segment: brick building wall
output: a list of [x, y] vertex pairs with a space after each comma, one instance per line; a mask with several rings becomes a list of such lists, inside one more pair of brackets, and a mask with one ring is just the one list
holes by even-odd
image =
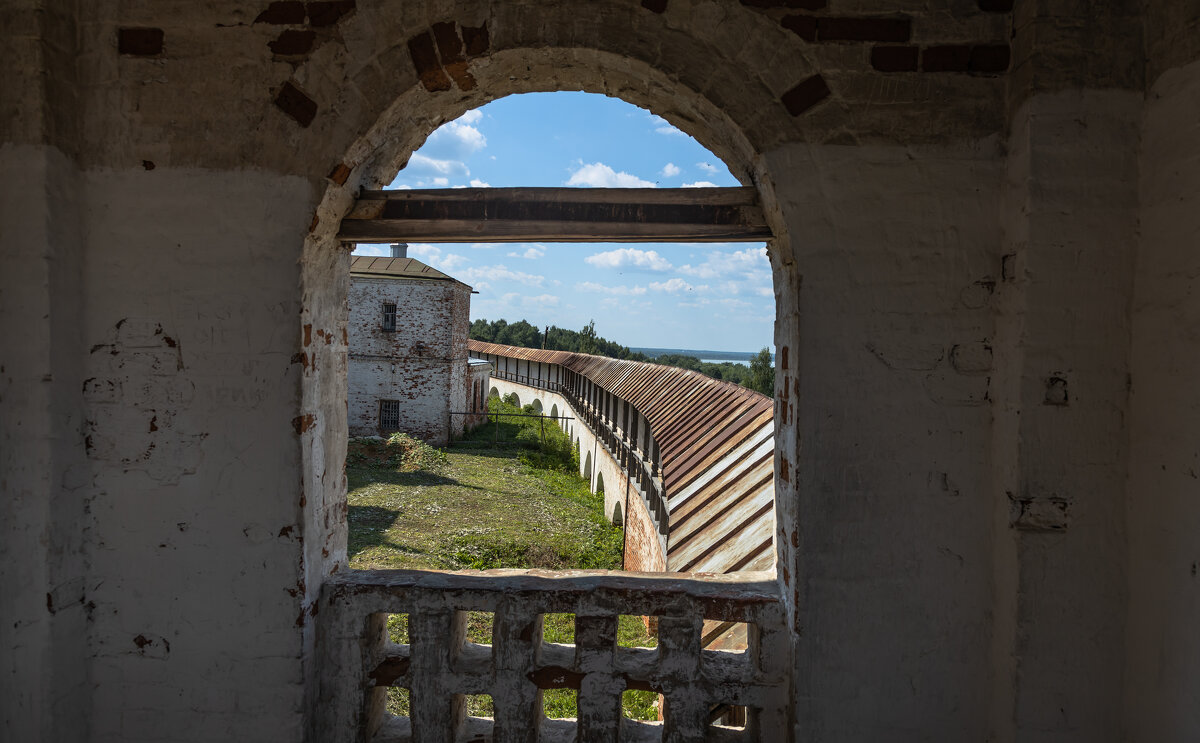
[[[352, 275], [349, 298], [348, 428], [352, 436], [381, 434], [380, 403], [385, 400], [399, 401], [398, 429], [438, 446], [449, 442], [451, 411], [465, 410], [468, 403], [466, 344], [469, 321], [470, 287], [455, 281], [373, 276]], [[395, 332], [383, 329], [384, 304], [396, 305]], [[454, 424], [454, 435], [461, 434], [463, 422], [460, 417]]]

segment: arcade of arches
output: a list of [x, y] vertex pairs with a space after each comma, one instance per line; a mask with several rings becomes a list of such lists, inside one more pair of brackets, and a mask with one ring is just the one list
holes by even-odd
[[[616, 96], [660, 114], [724, 159], [742, 183], [757, 189], [775, 237], [769, 248], [775, 286], [777, 571], [738, 595], [778, 607], [772, 734], [797, 740], [1192, 741], [1200, 739], [1200, 499], [1195, 498], [1200, 434], [1200, 251], [1200, 6], [1190, 0], [1078, 4], [1012, 0], [572, 0], [371, 0], [154, 3], [10, 0], [0, 12], [5, 85], [0, 88], [0, 252], [0, 556], [0, 740], [325, 740], [371, 732], [374, 716], [342, 729], [321, 716], [340, 688], [363, 711], [363, 659], [355, 648], [353, 672], [328, 661], [330, 646], [354, 646], [401, 588], [435, 606], [418, 626], [435, 629], [454, 576], [433, 576], [412, 587], [360, 585], [363, 614], [344, 618], [329, 590], [364, 581], [345, 570], [346, 306], [348, 254], [335, 235], [358, 190], [382, 187], [436, 126], [501, 95], [579, 89]], [[432, 674], [412, 712], [417, 737], [458, 709], [427, 648], [414, 644], [413, 668]], [[694, 739], [705, 714], [679, 698], [667, 720], [668, 739]], [[620, 595], [653, 607], [656, 593], [613, 581], [591, 595], [574, 583], [573, 601]], [[718, 605], [717, 589], [682, 582], [661, 588], [689, 606]], [[605, 712], [581, 696], [580, 739], [605, 740]], [[529, 688], [497, 690], [497, 708], [528, 707]], [[519, 721], [496, 718], [497, 739], [522, 739]], [[661, 623], [664, 639], [687, 634], [685, 615]], [[511, 584], [524, 601], [541, 595], [535, 582]], [[752, 715], [742, 739], [766, 736]], [[602, 688], [624, 683], [605, 665]]]

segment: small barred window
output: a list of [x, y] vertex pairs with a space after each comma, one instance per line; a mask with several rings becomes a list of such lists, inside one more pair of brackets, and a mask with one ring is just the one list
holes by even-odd
[[383, 310], [382, 329], [386, 332], [396, 332], [396, 310], [397, 308], [395, 304], [383, 304]]
[[381, 431], [395, 431], [399, 429], [399, 419], [400, 403], [396, 400], [380, 400], [380, 427]]

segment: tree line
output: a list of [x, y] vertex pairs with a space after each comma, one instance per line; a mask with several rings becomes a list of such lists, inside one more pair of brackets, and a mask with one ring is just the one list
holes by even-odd
[[715, 379], [733, 382], [773, 397], [774, 370], [769, 349], [765, 347], [752, 358], [749, 366], [731, 362], [714, 363], [702, 361], [694, 356], [679, 354], [663, 354], [652, 358], [597, 335], [592, 321], [579, 331], [549, 325], [544, 331], [525, 320], [510, 323], [503, 319], [490, 322], [484, 319], [477, 319], [470, 324], [470, 339], [512, 346], [593, 354], [613, 358], [662, 364], [696, 371]]

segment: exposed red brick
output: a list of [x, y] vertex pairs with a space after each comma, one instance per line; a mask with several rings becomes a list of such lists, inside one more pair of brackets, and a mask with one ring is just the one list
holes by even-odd
[[669, 0], [642, 0], [641, 4], [643, 8], [659, 14], [663, 13], [666, 9]]
[[972, 49], [966, 45], [943, 45], [924, 48], [921, 57], [921, 69], [926, 72], [968, 71]]
[[432, 29], [442, 64], [446, 65], [463, 60], [463, 45], [457, 30], [456, 24], [452, 22], [440, 22], [434, 24]]
[[469, 58], [480, 56], [487, 53], [490, 45], [490, 36], [486, 22], [479, 27], [461, 27], [461, 33], [465, 46], [466, 54]]
[[917, 46], [876, 46], [871, 49], [871, 63], [874, 69], [885, 72], [914, 71], [918, 70], [919, 50]]
[[817, 19], [811, 16], [799, 15], [791, 15], [783, 18], [780, 22], [783, 27], [795, 33], [807, 41], [812, 42], [816, 42], [817, 32]]
[[827, 5], [827, 0], [741, 0], [742, 4], [749, 7], [760, 8], [780, 8], [810, 10], [819, 10], [824, 9]]
[[906, 18], [844, 18], [833, 17], [818, 19], [818, 40], [823, 41], [868, 41], [891, 42], [907, 42], [911, 36], [911, 20]]
[[296, 417], [292, 421], [293, 427], [297, 434], [301, 434], [310, 429], [315, 424], [315, 418], [313, 414], [304, 414], [306, 415]]
[[319, 223], [319, 216], [314, 212], [313, 218], [310, 224], [310, 228], [309, 233], [313, 232], [317, 227]]
[[327, 177], [333, 182], [338, 185], [344, 185], [352, 171], [352, 167], [343, 163], [339, 163]]
[[830, 95], [830, 91], [824, 79], [818, 74], [810, 77], [795, 86], [781, 96], [782, 103], [791, 115], [796, 116], [804, 113], [819, 103]]
[[317, 112], [317, 105], [311, 98], [289, 81], [283, 84], [275, 100], [277, 106], [299, 123], [301, 127], [307, 128], [312, 122]]
[[305, 10], [302, 2], [289, 0], [271, 2], [266, 9], [255, 18], [254, 23], [262, 23], [296, 25], [303, 24], [305, 19]]
[[288, 29], [281, 32], [279, 36], [268, 44], [272, 53], [277, 56], [295, 56], [304, 55], [311, 51], [315, 38], [315, 32], [311, 30], [302, 30]]
[[476, 88], [476, 82], [474, 78], [468, 70], [468, 63], [463, 61], [446, 64], [445, 69], [459, 88], [464, 91], [468, 91]]
[[981, 10], [987, 12], [1011, 12], [1014, 4], [1012, 0], [978, 0], [978, 5]]
[[325, 27], [334, 25], [344, 16], [356, 8], [355, 0], [325, 0], [317, 2], [310, 2], [306, 3], [309, 24], [314, 27]]
[[1006, 45], [981, 45], [972, 47], [970, 56], [969, 69], [974, 72], [995, 73], [1001, 73], [1008, 70], [1011, 58], [1010, 48]]
[[784, 346], [779, 349], [780, 351], [781, 360], [780, 365], [782, 370], [788, 370], [789, 366], [789, 346]]
[[424, 32], [409, 39], [408, 44], [410, 56], [419, 75], [423, 86], [430, 92], [444, 91], [451, 89], [451, 82], [442, 69], [436, 53], [433, 38], [429, 32]]
[[118, 32], [118, 50], [120, 54], [136, 56], [157, 56], [163, 54], [164, 42], [164, 33], [162, 29], [156, 28], [121, 28]]

